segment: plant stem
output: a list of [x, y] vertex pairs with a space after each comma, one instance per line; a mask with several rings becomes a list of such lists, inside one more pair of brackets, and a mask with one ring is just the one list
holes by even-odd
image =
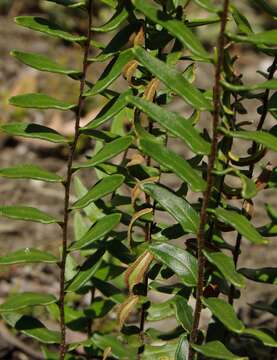
[[[148, 306], [145, 302], [142, 306], [140, 318], [140, 324], [139, 328], [141, 341], [142, 342], [142, 346], [138, 348], [138, 350], [137, 359], [140, 360], [141, 356], [141, 354], [144, 350], [144, 330], [145, 322], [147, 314], [147, 310]], [[144, 230], [145, 234], [145, 242], [150, 244], [151, 240], [151, 236], [153, 224], [153, 222], [149, 223], [147, 223]], [[146, 273], [144, 277], [144, 296], [147, 296], [148, 288], [148, 274]], [[150, 195], [146, 194], [145, 197], [145, 202], [146, 206], [151, 206], [151, 199]], [[151, 157], [147, 155], [146, 160], [146, 165], [149, 166], [151, 165]], [[153, 124], [150, 120], [148, 129], [149, 133], [152, 133], [153, 128]], [[155, 209], [155, 202], [153, 205], [153, 215], [154, 217]]]
[[[217, 195], [216, 193], [214, 206], [216, 209], [219, 205], [221, 200], [222, 194], [224, 187], [224, 185], [226, 174], [225, 174], [221, 176], [217, 190]], [[229, 164], [229, 158], [228, 154], [232, 147], [233, 143], [233, 138], [229, 138], [223, 137], [223, 141], [226, 147], [224, 151], [223, 151], [227, 159], [223, 166], [224, 169], [228, 169], [227, 168]], [[215, 230], [215, 220], [211, 221], [211, 222], [207, 238], [207, 241], [210, 242], [212, 241], [213, 234]], [[233, 117], [232, 118], [232, 126], [234, 127], [236, 120], [237, 112], [232, 105], [231, 108], [234, 113]], [[234, 94], [235, 102], [236, 104], [237, 100], [237, 94]]]
[[91, 39], [92, 13], [92, 0], [88, 0], [88, 29], [87, 38], [84, 48], [82, 76], [80, 83], [79, 97], [76, 112], [75, 124], [74, 139], [70, 145], [67, 166], [67, 172], [66, 179], [64, 183], [65, 188], [64, 203], [64, 215], [62, 231], [62, 253], [60, 267], [60, 294], [59, 298], [60, 320], [61, 341], [60, 346], [60, 354], [59, 356], [60, 360], [64, 360], [66, 353], [67, 346], [66, 345], [66, 337], [65, 314], [64, 308], [65, 288], [65, 273], [67, 253], [68, 235], [69, 204], [70, 193], [72, 174], [73, 174], [72, 167], [74, 157], [79, 136], [80, 119], [84, 105], [84, 95], [83, 97], [88, 66], [89, 67], [88, 58]]
[[[145, 302], [142, 306], [140, 320], [140, 327], [139, 325], [140, 337], [142, 342], [142, 346], [138, 348], [138, 354], [137, 359], [140, 360], [141, 356], [140, 357], [141, 354], [144, 350], [144, 330], [145, 322], [147, 314], [147, 309], [148, 307], [146, 303]], [[149, 242], [151, 241], [152, 223], [148, 224], [147, 224], [145, 228], [145, 242]], [[148, 274], [145, 274], [144, 281], [144, 289], [145, 293], [144, 296], [147, 296], [148, 288]]]
[[[261, 115], [256, 130], [258, 131], [262, 129], [268, 113], [268, 104], [270, 91], [268, 88], [264, 93], [263, 99], [262, 100], [263, 106]], [[238, 234], [236, 240], [235, 248], [233, 254], [233, 258], [236, 268], [238, 262], [240, 251], [241, 242], [241, 238], [242, 238], [240, 234]], [[268, 76], [268, 80], [272, 80], [274, 76], [277, 66], [277, 56], [275, 56], [273, 63], [270, 68], [269, 74]], [[234, 285], [231, 285], [229, 294], [228, 298], [229, 304], [231, 304], [232, 305], [234, 301], [235, 289]], [[249, 167], [247, 176], [252, 179], [255, 164], [251, 164]], [[251, 148], [251, 154], [254, 154], [257, 150], [257, 143], [253, 142]], [[244, 200], [242, 208], [244, 208], [245, 202]]]
[[[218, 139], [218, 129], [217, 131], [220, 115], [220, 102], [221, 94], [220, 77], [224, 56], [224, 47], [225, 41], [224, 34], [227, 20], [229, 0], [225, 0], [221, 17], [221, 24], [217, 47], [218, 53], [218, 57], [216, 65], [213, 102], [214, 106], [211, 151], [208, 158], [207, 179], [207, 187], [203, 195], [203, 200], [200, 213], [200, 222], [197, 237], [197, 246], [198, 268], [198, 277], [196, 291], [196, 300], [192, 331], [190, 337], [190, 343], [196, 343], [197, 339], [199, 323], [201, 314], [202, 307], [201, 298], [203, 294], [205, 265], [205, 260], [203, 252], [205, 241], [205, 227], [207, 220], [207, 211], [214, 181], [212, 173], [216, 159]], [[194, 349], [190, 346], [188, 360], [193, 360], [194, 356]]]

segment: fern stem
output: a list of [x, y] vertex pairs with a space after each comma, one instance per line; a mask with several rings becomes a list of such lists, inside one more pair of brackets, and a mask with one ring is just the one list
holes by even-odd
[[83, 64], [78, 103], [76, 111], [74, 138], [70, 146], [67, 164], [67, 172], [66, 179], [64, 183], [65, 188], [64, 203], [64, 213], [62, 237], [62, 254], [60, 266], [60, 294], [59, 298], [60, 320], [61, 341], [60, 346], [60, 354], [59, 356], [60, 360], [64, 360], [67, 351], [66, 340], [65, 312], [64, 310], [65, 288], [65, 273], [67, 253], [68, 237], [69, 204], [70, 193], [72, 174], [73, 174], [72, 167], [74, 157], [79, 136], [80, 121], [82, 112], [84, 105], [84, 91], [88, 66], [89, 66], [88, 59], [90, 45], [92, 32], [91, 33], [92, 19], [92, 0], [89, 0], [87, 9], [88, 11], [88, 28], [87, 39], [84, 48]]
[[193, 360], [194, 356], [194, 351], [190, 344], [196, 343], [202, 307], [201, 298], [203, 294], [205, 265], [205, 258], [203, 252], [205, 241], [205, 227], [207, 220], [207, 211], [214, 181], [212, 173], [216, 159], [218, 140], [218, 129], [217, 131], [220, 115], [220, 99], [221, 95], [220, 76], [223, 64], [225, 39], [224, 34], [227, 20], [229, 0], [225, 0], [221, 17], [221, 24], [217, 47], [218, 53], [218, 59], [216, 64], [214, 90], [213, 102], [214, 106], [211, 151], [208, 159], [207, 178], [207, 187], [203, 195], [203, 200], [200, 213], [200, 222], [197, 237], [198, 274], [198, 278], [196, 290], [196, 300], [192, 331], [190, 337], [190, 343], [188, 360]]
[[[264, 92], [263, 101], [262, 99], [263, 106], [262, 111], [256, 130], [258, 131], [262, 129], [268, 113], [268, 105], [270, 90], [268, 89]], [[235, 265], [236, 267], [238, 262], [240, 252], [241, 240], [241, 236], [242, 235], [238, 234], [236, 240], [235, 248], [233, 254], [233, 258]], [[277, 56], [275, 56], [274, 60], [271, 66], [269, 71], [268, 80], [272, 80], [276, 71], [277, 65]], [[232, 305], [234, 301], [235, 289], [234, 285], [231, 285], [229, 294], [228, 299], [229, 303]], [[250, 178], [252, 178], [255, 164], [250, 164], [249, 167], [247, 175]], [[257, 150], [257, 143], [253, 142], [251, 148], [251, 154], [254, 154]], [[242, 208], [244, 208], [245, 202], [244, 200]]]

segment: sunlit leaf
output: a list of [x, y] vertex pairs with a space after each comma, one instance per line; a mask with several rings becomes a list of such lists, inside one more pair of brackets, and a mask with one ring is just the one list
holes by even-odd
[[276, 45], [277, 41], [277, 30], [268, 30], [268, 31], [257, 33], [253, 33], [246, 35], [238, 35], [227, 32], [228, 37], [233, 40], [237, 42], [241, 42], [250, 43], [258, 45], [264, 45], [262, 44], [269, 45]]
[[174, 360], [188, 360], [189, 343], [186, 335], [180, 337], [176, 351]]
[[120, 53], [121, 49], [125, 48], [129, 41], [131, 36], [137, 31], [138, 31], [141, 26], [140, 22], [134, 22], [130, 24], [128, 24], [120, 29], [122, 30], [117, 31], [115, 35], [110, 41], [100, 54], [93, 58], [89, 58], [90, 63], [91, 62], [98, 62], [105, 61], [116, 55]]
[[[83, 210], [86, 215], [93, 223], [104, 216], [104, 214], [102, 210], [97, 207], [94, 203], [90, 203], [90, 205], [86, 206]], [[84, 196], [88, 191], [88, 190], [79, 177], [75, 175], [74, 180], [73, 179], [74, 189], [78, 199]], [[86, 226], [87, 231], [89, 228], [89, 226]], [[83, 223], [84, 225], [84, 220]]]
[[246, 238], [251, 242], [257, 244], [267, 244], [268, 240], [262, 237], [260, 234], [253, 226], [246, 217], [232, 210], [227, 210], [219, 207], [216, 209], [210, 210], [211, 212], [215, 214], [218, 219], [230, 225], [242, 235]]
[[239, 29], [242, 33], [249, 34], [253, 33], [251, 26], [246, 17], [233, 5], [231, 9], [232, 9], [232, 14], [235, 21]]
[[192, 346], [197, 352], [202, 354], [203, 355], [208, 358], [226, 360], [246, 360], [249, 358], [245, 357], [240, 357], [233, 354], [220, 342], [218, 341], [213, 341], [209, 342], [205, 343], [207, 344], [200, 345], [192, 344]]
[[127, 100], [133, 104], [142, 111], [146, 113], [150, 117], [157, 122], [172, 134], [183, 140], [195, 154], [209, 154], [210, 150], [210, 145], [199, 133], [192, 125], [190, 121], [182, 117], [178, 114], [174, 112], [169, 111], [162, 107], [138, 97], [128, 96]]
[[43, 71], [62, 74], [69, 75], [81, 75], [80, 71], [77, 71], [72, 69], [68, 69], [45, 56], [40, 54], [23, 52], [14, 50], [14, 51], [11, 52], [12, 57], [13, 56], [18, 60], [25, 64], [38, 70]]
[[108, 143], [95, 155], [89, 160], [87, 162], [79, 163], [74, 165], [74, 169], [93, 167], [110, 159], [119, 154], [128, 148], [131, 144], [133, 140], [132, 136], [125, 136], [114, 140]]
[[104, 32], [104, 33], [112, 31], [119, 27], [127, 18], [128, 17], [128, 13], [125, 7], [123, 7], [118, 10], [107, 23], [99, 27], [92, 27], [92, 30], [96, 32]]
[[51, 182], [62, 182], [63, 178], [60, 176], [50, 172], [36, 165], [27, 164], [25, 165], [20, 165], [8, 168], [4, 168], [0, 169], [0, 177], [4, 177], [14, 179], [30, 179]]
[[59, 223], [59, 220], [45, 213], [40, 210], [33, 207], [21, 206], [0, 206], [0, 215], [6, 217], [13, 219], [20, 220], [39, 222], [45, 224]]
[[126, 350], [126, 346], [115, 337], [111, 335], [103, 335], [97, 334], [95, 333], [92, 337], [91, 339], [94, 344], [98, 347], [104, 351], [107, 347], [111, 347], [111, 351], [113, 356], [117, 359], [124, 360], [132, 360], [136, 359], [136, 349], [129, 348], [127, 353]]
[[257, 339], [267, 346], [276, 348], [277, 346], [277, 340], [275, 336], [274, 338], [274, 335], [266, 331], [263, 331], [259, 329], [247, 328], [245, 330], [244, 328], [243, 334], [248, 335]]
[[182, 21], [175, 19], [171, 18], [163, 11], [157, 8], [150, 5], [151, 4], [142, 0], [133, 0], [135, 7], [143, 13], [147, 17], [157, 24], [162, 26], [167, 29], [170, 34], [175, 37], [186, 47], [195, 55], [205, 60], [209, 59], [209, 55], [206, 51], [197, 37], [193, 33]]
[[202, 298], [202, 301], [205, 306], [207, 306], [214, 316], [218, 318], [228, 329], [236, 333], [241, 334], [245, 328], [244, 329], [244, 324], [238, 319], [234, 309], [233, 308], [233, 307], [222, 299], [211, 297], [209, 298]]
[[12, 295], [7, 298], [5, 302], [0, 305], [0, 312], [8, 312], [15, 311], [26, 308], [26, 307], [39, 306], [44, 306], [56, 302], [56, 298], [52, 295], [48, 294], [43, 294], [31, 292], [26, 292], [24, 293], [19, 293]]
[[85, 0], [78, 1], [72, 0], [48, 0], [46, 1], [57, 3], [57, 4], [66, 6], [70, 8], [86, 7], [85, 6]]
[[86, 40], [86, 36], [74, 35], [69, 33], [65, 31], [56, 24], [47, 20], [46, 19], [34, 16], [19, 16], [15, 18], [15, 20], [17, 24], [28, 28], [37, 31], [44, 33], [48, 35], [60, 38], [67, 41], [77, 42]]
[[122, 52], [117, 56], [119, 57], [114, 58], [109, 64], [95, 84], [90, 90], [85, 93], [85, 96], [93, 96], [99, 93], [100, 93], [110, 86], [121, 74], [123, 70], [123, 68], [129, 61], [133, 59], [134, 56], [131, 50], [132, 49], [129, 49]]
[[30, 263], [57, 263], [58, 259], [50, 253], [32, 248], [24, 248], [26, 249], [22, 249], [12, 252], [0, 257], [0, 265], [9, 265], [13, 264]]
[[159, 303], [151, 303], [151, 305], [149, 309], [147, 311], [147, 320], [150, 321], [157, 321], [161, 320], [174, 316], [175, 312], [174, 308], [172, 305], [172, 301], [170, 298], [170, 300]]
[[120, 175], [113, 175], [106, 177], [101, 180], [95, 185], [83, 196], [78, 200], [71, 206], [71, 209], [80, 209], [85, 207], [91, 203], [113, 192], [122, 184], [124, 180], [124, 176]]
[[262, 89], [277, 90], [277, 80], [275, 79], [271, 80], [267, 80], [267, 81], [252, 85], [238, 85], [232, 84], [224, 80], [221, 80], [221, 84], [226, 88], [235, 92], [253, 91]]
[[211, 24], [219, 23], [220, 22], [220, 18], [217, 16], [212, 16], [204, 18], [199, 18], [191, 19], [188, 21], [186, 25], [190, 28], [191, 28], [208, 25]]
[[212, 105], [209, 100], [207, 100], [201, 92], [188, 81], [185, 78], [182, 74], [173, 67], [170, 66], [158, 59], [150, 55], [147, 51], [140, 47], [136, 45], [133, 49], [134, 54], [138, 61], [144, 66], [158, 78], [167, 86], [173, 91], [183, 98], [186, 102], [194, 107], [199, 110], [212, 110]]
[[179, 155], [156, 142], [146, 139], [140, 139], [140, 147], [142, 148], [143, 152], [150, 156], [161, 165], [175, 173], [178, 176], [185, 182], [186, 182], [193, 191], [197, 192], [204, 191], [206, 187], [206, 183], [195, 169], [190, 166], [190, 164]]
[[197, 281], [197, 262], [196, 258], [187, 251], [181, 248], [167, 243], [162, 243], [156, 242], [149, 247], [149, 248], [152, 253], [157, 260], [160, 261], [174, 271], [187, 286], [195, 286]]
[[98, 269], [101, 264], [102, 257], [105, 251], [101, 249], [97, 251], [92, 255], [81, 265], [79, 270], [77, 274], [69, 283], [66, 287], [66, 292], [75, 292], [87, 283], [90, 279], [95, 273]]
[[189, 203], [184, 199], [176, 195], [170, 191], [166, 188], [159, 185], [147, 183], [141, 186], [144, 191], [146, 192], [155, 200], [167, 211], [179, 222], [183, 229], [187, 232], [196, 233], [198, 229], [199, 220], [199, 216]]
[[277, 152], [277, 137], [270, 133], [265, 131], [231, 131], [226, 134], [227, 135], [232, 137], [241, 139], [254, 141], [265, 146], [266, 147], [272, 150]]
[[115, 304], [114, 302], [110, 300], [106, 300], [100, 297], [96, 297], [90, 306], [85, 308], [84, 310], [84, 314], [90, 318], [94, 318], [93, 319], [97, 318], [101, 318], [105, 316], [114, 306]]
[[244, 287], [245, 285], [245, 281], [243, 276], [236, 271], [233, 259], [222, 252], [210, 252], [206, 250], [204, 250], [205, 257], [209, 260], [209, 262], [216, 266], [221, 273], [222, 273], [226, 280], [230, 281], [234, 286], [240, 287]]
[[276, 120], [277, 118], [277, 92], [275, 92], [270, 98], [268, 104], [268, 110]]
[[75, 211], [74, 214], [73, 224], [74, 230], [74, 238], [76, 242], [79, 239], [88, 231], [89, 227], [89, 226], [85, 220], [85, 218], [84, 216], [80, 214], [80, 212]]
[[25, 108], [46, 109], [56, 109], [65, 111], [66, 110], [70, 110], [75, 108], [77, 106], [74, 104], [70, 104], [66, 102], [59, 100], [45, 94], [39, 93], [32, 93], [28, 94], [18, 95], [9, 99], [9, 103], [12, 105], [19, 107]]
[[215, 6], [214, 5], [211, 1], [212, 0], [193, 0], [196, 4], [200, 6], [206, 10], [207, 10], [211, 12], [218, 12], [219, 8]]
[[146, 345], [143, 353], [141, 358], [142, 360], [155, 359], [159, 359], [174, 360], [175, 355], [177, 346], [177, 343], [172, 343], [168, 342], [167, 344], [159, 345]]
[[14, 327], [17, 330], [28, 336], [33, 338], [43, 343], [50, 344], [59, 344], [61, 339], [60, 332], [56, 331], [50, 330], [47, 328], [45, 326], [42, 322], [35, 318], [31, 316], [25, 315], [23, 315], [16, 323]]
[[56, 131], [50, 128], [40, 125], [36, 124], [20, 123], [10, 123], [0, 126], [0, 130], [11, 136], [20, 136], [30, 138], [34, 138], [62, 144], [68, 142], [66, 138], [65, 138], [60, 134]]
[[91, 243], [96, 241], [102, 238], [108, 234], [115, 226], [119, 224], [121, 216], [119, 213], [117, 213], [113, 214], [107, 215], [99, 219], [88, 231], [77, 241], [72, 244], [69, 248], [70, 251], [73, 251], [81, 249], [86, 246], [90, 245]]
[[246, 199], [252, 199], [257, 193], [258, 192], [256, 184], [253, 180], [248, 178], [248, 177], [243, 174], [239, 173], [239, 176], [242, 183], [242, 189], [241, 193], [243, 198]]
[[127, 100], [127, 96], [131, 94], [133, 92], [131, 90], [127, 90], [127, 91], [121, 94], [117, 97], [115, 97], [106, 104], [96, 116], [96, 117], [87, 124], [81, 131], [87, 129], [95, 129], [97, 128], [104, 123], [112, 118], [116, 115], [123, 109], [127, 106], [128, 102]]
[[121, 289], [115, 286], [108, 282], [95, 277], [92, 277], [91, 282], [92, 280], [93, 285], [104, 295], [117, 304], [121, 304], [125, 299], [125, 295], [123, 294]]
[[191, 332], [193, 323], [193, 312], [192, 308], [187, 302], [187, 301], [184, 297], [176, 295], [174, 299], [174, 305], [175, 309], [176, 317], [177, 320], [186, 331]]
[[252, 269], [248, 268], [243, 268], [239, 269], [239, 272], [249, 279], [257, 282], [276, 285], [277, 283], [277, 268], [275, 267], [267, 267], [263, 268]]

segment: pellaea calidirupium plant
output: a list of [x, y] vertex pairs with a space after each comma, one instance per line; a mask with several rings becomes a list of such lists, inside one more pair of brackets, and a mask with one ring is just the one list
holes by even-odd
[[[79, 46], [84, 61], [81, 69], [69, 69], [59, 64], [59, 59], [51, 59], [39, 54], [13, 51], [12, 56], [35, 69], [69, 77], [80, 84], [79, 98], [72, 104], [45, 94], [40, 93], [18, 95], [9, 99], [12, 105], [28, 108], [70, 111], [75, 114], [75, 133], [69, 138], [48, 127], [23, 121], [2, 125], [1, 130], [9, 135], [36, 138], [64, 145], [67, 149], [67, 170], [63, 177], [31, 164], [1, 169], [0, 175], [12, 179], [29, 179], [59, 183], [64, 189], [64, 210], [62, 219], [58, 219], [35, 208], [27, 206], [0, 206], [0, 214], [9, 218], [34, 221], [44, 224], [57, 224], [61, 229], [61, 253], [52, 254], [36, 249], [22, 249], [1, 257], [0, 265], [46, 262], [60, 268], [60, 294], [21, 293], [10, 296], [0, 307], [1, 316], [11, 327], [42, 343], [43, 359], [224, 359], [235, 360], [251, 358], [251, 354], [239, 347], [240, 339], [254, 347], [269, 347], [269, 358], [274, 359], [277, 342], [275, 335], [268, 330], [248, 328], [238, 317], [232, 304], [240, 295], [240, 288], [247, 292], [246, 280], [272, 284], [276, 283], [277, 268], [238, 268], [242, 238], [253, 244], [253, 249], [265, 250], [270, 237], [276, 235], [277, 214], [271, 204], [265, 204], [269, 222], [257, 228], [251, 220], [258, 192], [276, 188], [276, 168], [268, 162], [267, 155], [277, 151], [276, 126], [271, 128], [266, 119], [276, 117], [277, 83], [275, 79], [277, 30], [257, 32], [232, 1], [225, 0], [216, 5], [210, 0], [100, 1], [111, 10], [111, 19], [99, 28], [93, 26], [92, 0], [50, 0], [55, 3], [87, 14], [87, 34], [76, 35], [43, 18], [22, 15], [15, 20], [20, 25]], [[236, 50], [248, 45], [272, 62], [267, 72], [261, 72], [261, 81], [256, 84], [245, 84], [237, 66]], [[97, 95], [106, 97], [106, 104], [94, 118], [81, 128], [80, 123], [87, 99]], [[207, 28], [218, 25], [218, 36], [209, 52], [201, 42], [196, 29]], [[60, 331], [48, 329], [41, 319], [36, 319], [28, 309], [42, 305], [51, 319], [59, 323]], [[87, 137], [96, 148], [84, 159], [76, 159], [79, 140]], [[214, 74], [208, 89], [198, 86], [198, 68], [204, 67]], [[250, 123], [242, 119], [247, 110], [245, 101], [259, 103], [256, 118]], [[251, 1], [271, 19], [276, 18], [276, 11], [264, 0]], [[96, 65], [105, 60], [109, 63], [94, 85], [88, 78]], [[85, 340], [75, 343], [68, 343], [67, 330], [80, 332]], [[93, 39], [97, 32], [111, 33], [109, 44], [100, 44]], [[91, 172], [92, 185], [88, 190], [81, 181], [83, 168]], [[199, 7], [207, 16], [193, 19], [190, 15], [190, 6]], [[276, 303], [256, 305], [260, 310], [276, 314]], [[155, 325], [157, 320], [175, 319], [175, 328], [171, 328]], [[205, 326], [199, 326], [203, 307], [210, 311], [210, 319]], [[187, 107], [188, 116], [172, 111], [177, 101]], [[238, 150], [238, 139], [248, 146], [247, 155]], [[120, 77], [126, 88], [120, 93], [116, 85]], [[239, 180], [240, 187], [231, 187], [229, 177]], [[68, 231], [70, 222], [74, 223], [74, 239]], [[73, 184], [77, 200], [71, 200]], [[98, 50], [97, 55], [92, 57], [91, 49]]]

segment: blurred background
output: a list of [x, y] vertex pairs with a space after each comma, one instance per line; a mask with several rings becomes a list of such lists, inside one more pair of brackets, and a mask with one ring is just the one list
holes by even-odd
[[[0, 124], [19, 121], [42, 123], [66, 135], [72, 134], [74, 118], [70, 112], [25, 110], [8, 106], [8, 98], [21, 93], [43, 92], [69, 102], [76, 102], [80, 83], [69, 78], [55, 74], [39, 72], [20, 63], [10, 56], [10, 51], [14, 49], [44, 54], [71, 68], [80, 69], [82, 60], [78, 46], [32, 31], [16, 25], [13, 18], [19, 15], [40, 15], [48, 17], [72, 32], [83, 33], [86, 28], [86, 19], [81, 12], [63, 7], [46, 1], [22, 0], [0, 0], [0, 93], [1, 103]], [[66, 149], [61, 146], [53, 145], [43, 141], [9, 137], [0, 132], [0, 168], [22, 163], [33, 163], [63, 175], [65, 170]], [[7, 205], [20, 204], [35, 206], [54, 215], [62, 216], [63, 193], [58, 185], [32, 181], [11, 181], [0, 178], [0, 188], [1, 204]], [[57, 253], [60, 242], [60, 232], [55, 225], [43, 226], [35, 223], [17, 222], [0, 217], [0, 255], [15, 249], [34, 246]], [[58, 289], [58, 275], [44, 265], [33, 266], [0, 268], [0, 301], [14, 291], [43, 291], [56, 293]], [[270, 302], [276, 298], [276, 288], [272, 285], [259, 285], [249, 282], [247, 288], [238, 304], [242, 318], [251, 326], [259, 326], [266, 325], [276, 329], [277, 322], [270, 313], [258, 312], [248, 307], [246, 303], [254, 303], [258, 300]], [[266, 71], [271, 64], [269, 57], [257, 53], [253, 46], [240, 46], [233, 50], [239, 57], [237, 64], [238, 71], [244, 74], [243, 78], [246, 83], [254, 83], [264, 80], [257, 70]], [[242, 256], [240, 260], [240, 267], [258, 267], [275, 266], [277, 255], [277, 246], [271, 243], [269, 251], [243, 242]], [[246, 16], [257, 32], [274, 28], [272, 20], [255, 5], [255, 1], [247, 0], [232, 1]], [[263, 204], [268, 202], [277, 207], [277, 201], [272, 192], [264, 190], [263, 195], [255, 197], [255, 223], [262, 226], [267, 220]], [[93, 5], [93, 26], [100, 26], [112, 16], [112, 11], [102, 0]], [[93, 119], [105, 103], [105, 99], [100, 96], [88, 100], [82, 121], [83, 124]], [[197, 29], [204, 44], [211, 51], [216, 42], [218, 24]], [[197, 84], [206, 87], [211, 84], [213, 72], [199, 65], [197, 72]], [[95, 81], [100, 75], [107, 63], [97, 63], [90, 67], [89, 76], [91, 81]], [[258, 117], [255, 101], [253, 105], [246, 104], [248, 113], [244, 115], [243, 120], [257, 121]], [[10, 344], [2, 337], [0, 327], [0, 359], [5, 359]], [[188, 10], [190, 17], [204, 18], [208, 14], [192, 4]], [[106, 44], [110, 41], [114, 33], [103, 34], [94, 32], [94, 40]], [[82, 156], [88, 150], [93, 148], [94, 144], [85, 142], [80, 145], [78, 156]], [[183, 103], [176, 102], [174, 110], [186, 115], [187, 109]], [[88, 171], [83, 178], [84, 184], [91, 185], [95, 180]], [[122, 78], [116, 86], [123, 88], [125, 83]], [[274, 123], [270, 115], [267, 120], [267, 127]], [[277, 5], [275, 0], [271, 0], [271, 6]], [[274, 161], [269, 153], [267, 160]], [[256, 359], [267, 358], [263, 354]]]

